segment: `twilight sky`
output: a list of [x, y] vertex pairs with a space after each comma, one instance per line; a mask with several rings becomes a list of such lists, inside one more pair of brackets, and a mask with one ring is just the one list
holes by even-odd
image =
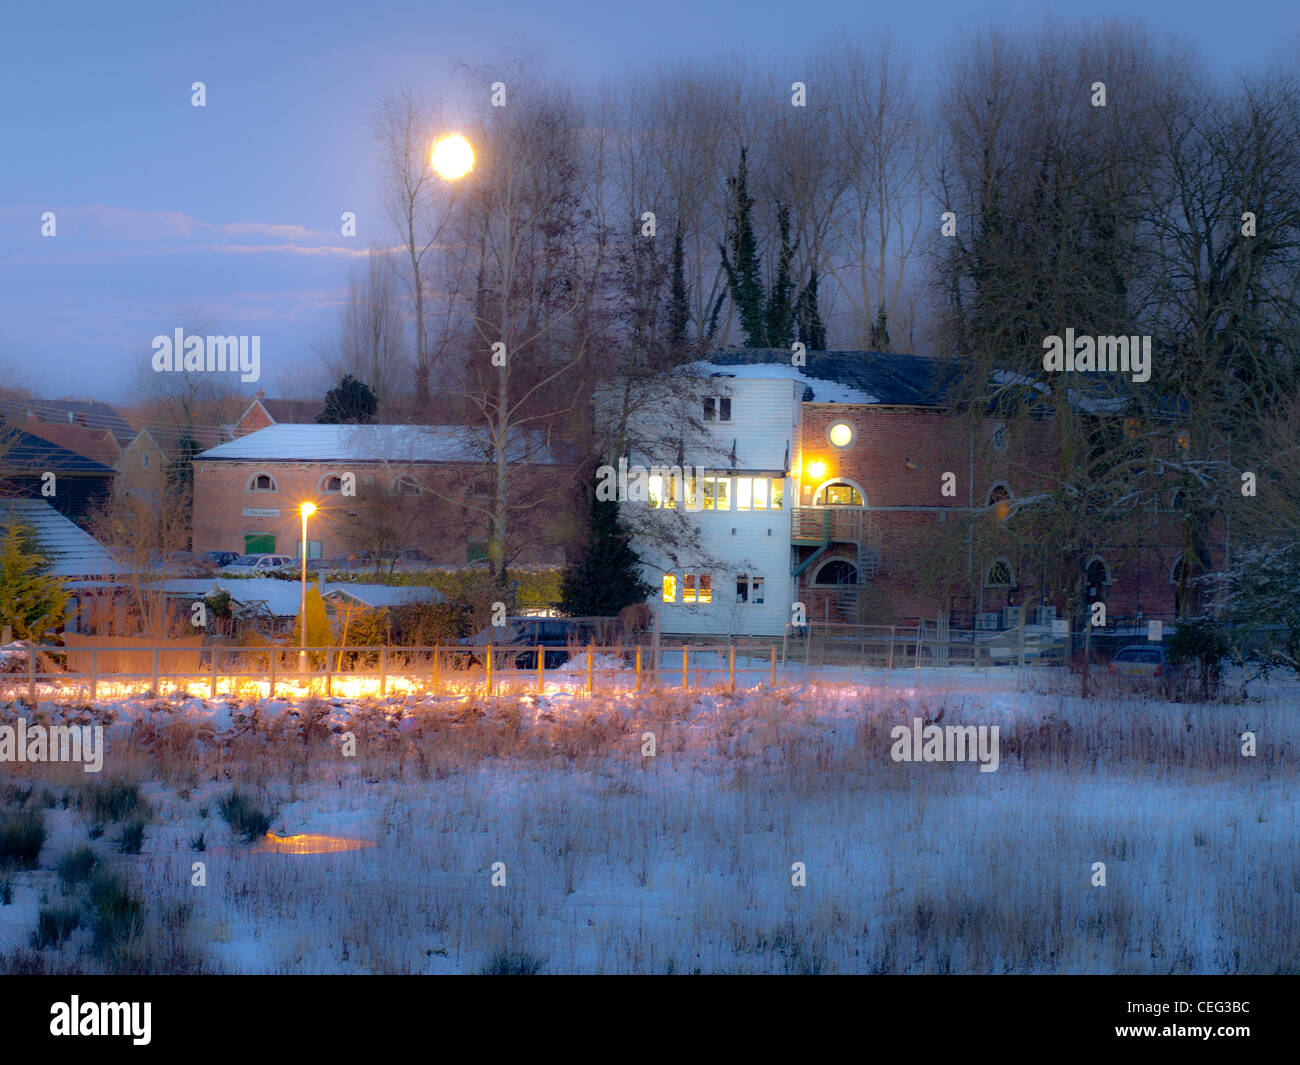
[[[754, 67], [800, 76], [798, 57], [848, 35], [866, 43], [881, 26], [913, 57], [920, 82], [933, 83], [935, 64], [964, 31], [985, 26], [1033, 27], [1047, 12], [1065, 20], [1138, 17], [1151, 31], [1188, 37], [1220, 77], [1300, 57], [1300, 5], [1294, 0], [1130, 0], [1118, 3], [933, 0], [891, 4], [828, 0], [660, 0], [644, 5], [568, 0], [480, 0], [476, 2], [223, 0], [215, 4], [9, 0], [0, 25], [0, 386], [14, 380], [42, 396], [129, 400], [149, 359], [151, 338], [207, 316], [221, 333], [261, 335], [262, 385], [273, 396], [290, 388], [295, 367], [309, 369], [335, 338], [350, 265], [389, 236], [378, 201], [378, 155], [369, 119], [381, 95], [407, 87], [454, 97], [464, 90], [451, 61], [486, 63], [511, 51], [536, 54], [544, 71], [583, 87], [665, 60], [745, 55]], [[339, 215], [349, 209], [359, 216], [356, 238], [339, 236]], [[192, 108], [190, 85], [206, 82], [207, 107]], [[56, 214], [57, 236], [42, 237], [42, 212]]]

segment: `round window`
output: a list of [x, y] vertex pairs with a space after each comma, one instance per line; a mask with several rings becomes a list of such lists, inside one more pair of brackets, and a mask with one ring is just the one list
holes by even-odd
[[848, 423], [838, 422], [830, 426], [828, 437], [831, 444], [838, 448], [848, 447], [854, 439], [854, 430]]

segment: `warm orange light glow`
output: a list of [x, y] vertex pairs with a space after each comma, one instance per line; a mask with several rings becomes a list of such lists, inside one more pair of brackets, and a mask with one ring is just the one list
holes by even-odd
[[440, 139], [434, 144], [431, 154], [431, 164], [436, 172], [447, 181], [461, 178], [474, 167], [474, 153], [472, 147], [466, 139], [459, 135], [452, 135]]
[[808, 464], [807, 471], [810, 477], [818, 482], [825, 477], [827, 470], [826, 463], [821, 461], [815, 461]]
[[282, 837], [269, 833], [252, 847], [252, 851], [258, 853], [279, 853], [304, 855], [336, 853], [357, 850], [375, 846], [373, 842], [362, 840], [312, 834], [300, 834]]
[[315, 513], [317, 509], [316, 505], [311, 502], [304, 502], [300, 508], [301, 512], [304, 517], [309, 517]]

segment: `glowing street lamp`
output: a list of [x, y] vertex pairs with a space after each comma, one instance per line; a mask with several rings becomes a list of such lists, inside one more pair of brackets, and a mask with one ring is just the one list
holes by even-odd
[[307, 525], [308, 519], [317, 509], [314, 503], [309, 501], [301, 504], [300, 509], [302, 521], [302, 536], [301, 545], [302, 567], [302, 583], [300, 617], [300, 647], [299, 668], [300, 672], [306, 672], [306, 651], [307, 629], [306, 603], [307, 583]]
[[473, 149], [467, 139], [459, 135], [449, 135], [438, 140], [431, 149], [430, 163], [437, 174], [446, 180], [456, 180], [462, 177], [472, 169], [475, 161]]

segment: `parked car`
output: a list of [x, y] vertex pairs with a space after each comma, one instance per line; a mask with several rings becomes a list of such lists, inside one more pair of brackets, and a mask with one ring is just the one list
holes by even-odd
[[240, 556], [238, 552], [221, 550], [211, 550], [201, 554], [200, 559], [201, 563], [212, 568], [220, 568], [235, 562]]
[[1134, 644], [1126, 646], [1116, 653], [1108, 667], [1108, 672], [1114, 676], [1157, 685], [1172, 683], [1177, 680], [1179, 669], [1171, 663], [1167, 650], [1160, 643]]
[[[593, 637], [590, 626], [580, 621], [562, 618], [507, 617], [505, 627], [488, 627], [473, 637], [467, 638], [461, 643], [478, 646], [490, 644], [494, 647], [519, 647], [524, 649], [514, 657], [514, 669], [535, 669], [537, 664], [537, 647], [541, 645], [544, 668], [551, 669], [564, 665], [571, 658], [571, 648], [584, 645]], [[476, 664], [482, 664], [476, 656], [472, 661]]]
[[289, 555], [262, 553], [244, 555], [221, 568], [220, 573], [231, 576], [267, 576], [277, 573], [292, 570], [298, 560]]

